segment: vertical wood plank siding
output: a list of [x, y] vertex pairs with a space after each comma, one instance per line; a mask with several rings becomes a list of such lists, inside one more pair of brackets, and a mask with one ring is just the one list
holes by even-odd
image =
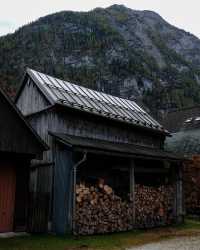
[[[55, 186], [55, 192], [53, 195], [51, 190], [53, 179], [53, 175], [59, 175], [60, 173], [53, 173], [53, 165], [49, 166], [45, 176], [43, 176], [43, 185], [49, 184], [49, 198], [54, 196], [54, 200], [49, 202], [54, 204], [53, 221], [53, 230], [57, 232], [63, 233], [65, 230], [70, 228], [69, 221], [71, 214], [64, 220], [67, 215], [66, 213], [71, 213], [69, 208], [64, 207], [63, 201], [59, 200], [62, 195], [65, 195], [64, 184], [71, 191], [71, 185], [67, 179], [65, 171], [69, 171], [68, 169], [70, 162], [67, 158], [70, 154], [65, 151], [56, 150], [55, 158], [53, 155], [53, 144], [52, 137], [48, 133], [48, 131], [56, 132], [85, 137], [107, 140], [115, 142], [120, 142], [135, 143], [141, 145], [147, 145], [151, 147], [159, 148], [163, 141], [158, 137], [154, 138], [154, 136], [149, 133], [145, 134], [141, 132], [125, 127], [116, 126], [115, 123], [109, 124], [105, 121], [99, 122], [94, 118], [91, 119], [82, 117], [77, 113], [72, 114], [72, 112], [58, 112], [55, 110], [48, 110], [28, 117], [29, 121], [41, 137], [50, 147], [49, 151], [44, 152], [43, 157], [43, 162], [55, 162], [55, 171], [61, 171], [60, 180], [58, 183], [62, 183], [61, 186]], [[61, 203], [64, 214], [59, 214], [62, 210], [56, 206]], [[51, 214], [49, 214], [50, 222], [51, 220]], [[64, 222], [68, 223], [63, 225]], [[64, 205], [68, 206], [68, 203]]]
[[45, 108], [45, 107], [49, 105], [49, 103], [46, 99], [40, 92], [36, 85], [33, 83], [31, 79], [28, 79], [27, 83], [24, 88], [19, 98], [16, 103], [17, 107], [21, 110], [21, 112], [25, 115], [38, 111]]
[[41, 144], [40, 145], [39, 141], [29, 127], [15, 109], [15, 108], [11, 102], [9, 102], [7, 98], [0, 92], [0, 112], [1, 116], [0, 123], [0, 152], [10, 152], [22, 154], [28, 154], [32, 155], [41, 153], [44, 149], [41, 142]]
[[[163, 143], [163, 138], [155, 136], [148, 132], [134, 130], [128, 126], [116, 126], [115, 123], [109, 124], [105, 121], [97, 122], [99, 121], [94, 118], [81, 117], [79, 113], [73, 112], [61, 112], [57, 112], [53, 110], [48, 110], [32, 116], [29, 116], [28, 118], [31, 124], [46, 143], [51, 147], [52, 145], [51, 136], [48, 135], [48, 131], [60, 133], [66, 133], [66, 134], [79, 136], [111, 141], [113, 142], [117, 142], [132, 143], [153, 148], [161, 148]], [[44, 153], [44, 161], [52, 161], [52, 154], [51, 150]]]
[[51, 180], [49, 177], [49, 173], [51, 169], [47, 166], [38, 166], [38, 167], [31, 170], [30, 189], [30, 197], [29, 202], [30, 200], [29, 215], [29, 226], [28, 228], [30, 232], [40, 233], [43, 232], [47, 232], [48, 230], [49, 211], [50, 207], [50, 200], [51, 184]]
[[49, 136], [48, 131], [50, 131], [54, 128], [55, 124], [55, 120], [54, 117], [51, 112], [43, 112], [35, 116], [30, 117], [29, 120], [32, 126], [46, 143], [50, 146], [50, 150], [43, 153], [43, 158], [42, 162], [51, 162], [53, 161], [52, 156], [52, 138], [53, 137]]
[[72, 182], [72, 169], [73, 167], [72, 152], [67, 150], [66, 147], [64, 149], [61, 145], [55, 144], [54, 150], [55, 149], [54, 155], [55, 153], [55, 159], [54, 186], [54, 190], [53, 213], [53, 231], [60, 234], [64, 234], [68, 232], [70, 232], [72, 224], [72, 197], [73, 193]]

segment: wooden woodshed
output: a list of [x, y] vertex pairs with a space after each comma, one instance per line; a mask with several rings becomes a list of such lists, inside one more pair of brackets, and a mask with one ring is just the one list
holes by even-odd
[[47, 145], [45, 144], [25, 120], [20, 112], [4, 93], [0, 89], [0, 112], [1, 116], [0, 123], [0, 233], [15, 231], [24, 231], [28, 230], [28, 225], [29, 187], [29, 183], [30, 163], [32, 159], [37, 158], [41, 159], [43, 151], [48, 149]]
[[[46, 220], [43, 221], [44, 229], [60, 234], [71, 232], [75, 234], [95, 234], [129, 230], [133, 228], [148, 228], [182, 222], [184, 217], [182, 189], [182, 158], [177, 155], [164, 151], [164, 143], [166, 136], [171, 136], [163, 127], [133, 101], [127, 100], [83, 87], [61, 80], [33, 70], [27, 69], [23, 83], [15, 99], [15, 103], [46, 143], [50, 146], [50, 150], [44, 153], [43, 160], [35, 163], [35, 167], [32, 173], [32, 186], [36, 181], [41, 184], [39, 189], [33, 191], [39, 195], [48, 194], [49, 208], [40, 207], [41, 211], [46, 211]], [[39, 218], [35, 215], [35, 231], [41, 231], [36, 222]]]

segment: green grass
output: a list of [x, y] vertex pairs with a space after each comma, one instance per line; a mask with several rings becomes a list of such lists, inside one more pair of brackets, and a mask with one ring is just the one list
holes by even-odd
[[0, 239], [0, 249], [5, 250], [123, 250], [127, 247], [158, 241], [176, 236], [181, 236], [200, 235], [200, 222], [195, 221], [191, 220], [187, 220], [184, 224], [177, 226], [143, 231], [145, 230], [137, 230], [129, 232], [112, 234], [107, 235], [89, 236], [82, 237], [76, 238], [72, 236], [65, 236], [61, 237], [50, 235], [36, 235], [24, 237], [18, 237], [10, 239]]

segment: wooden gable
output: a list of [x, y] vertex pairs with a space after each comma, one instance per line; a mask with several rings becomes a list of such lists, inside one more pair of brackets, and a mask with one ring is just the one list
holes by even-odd
[[43, 151], [47, 149], [46, 145], [24, 119], [21, 113], [7, 97], [0, 91], [0, 112], [1, 116], [0, 123], [0, 152], [8, 152], [33, 155], [39, 154], [43, 152]]
[[24, 115], [28, 115], [34, 113], [35, 113], [44, 109], [50, 105], [50, 103], [43, 94], [37, 86], [30, 77], [26, 76], [24, 80], [24, 83], [18, 94], [17, 99], [16, 97], [15, 103], [20, 110], [23, 114]]

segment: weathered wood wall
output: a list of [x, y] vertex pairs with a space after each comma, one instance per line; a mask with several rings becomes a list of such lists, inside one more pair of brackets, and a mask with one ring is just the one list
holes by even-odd
[[73, 153], [65, 147], [61, 145], [56, 143], [54, 146], [55, 163], [54, 180], [54, 192], [53, 207], [52, 230], [57, 233], [62, 234], [69, 232], [71, 232], [72, 226], [73, 210], [72, 212], [73, 194]]
[[[35, 129], [45, 142], [50, 146], [50, 151], [44, 152], [43, 163], [47, 163], [51, 164], [49, 167], [43, 180], [44, 185], [50, 182], [52, 183], [54, 178], [53, 165], [56, 164], [57, 168], [67, 166], [67, 159], [63, 158], [63, 162], [56, 157], [60, 157], [59, 155], [63, 153], [67, 155], [65, 151], [59, 153], [59, 150], [57, 150], [57, 156], [56, 153], [53, 157], [53, 141], [52, 137], [48, 133], [48, 131], [73, 135], [92, 138], [111, 141], [115, 142], [134, 143], [139, 145], [148, 146], [152, 148], [161, 148], [163, 144], [163, 138], [145, 131], [134, 129], [128, 125], [120, 124], [119, 125], [115, 122], [88, 115], [87, 114], [68, 110], [58, 109], [50, 109], [27, 117], [30, 122]], [[52, 194], [50, 189], [49, 192], [50, 202], [51, 206], [55, 205], [53, 197], [58, 200], [56, 193]], [[60, 231], [64, 230], [54, 223], [53, 228]], [[65, 215], [57, 215], [58, 222], [62, 216], [63, 219]], [[57, 193], [64, 192], [60, 185], [60, 191], [57, 191]], [[59, 204], [59, 201], [56, 201], [56, 204]], [[51, 215], [49, 215], [50, 221], [51, 219]], [[53, 221], [56, 221], [55, 217]], [[64, 166], [61, 164], [65, 164]], [[68, 228], [68, 224], [66, 227]]]
[[24, 121], [22, 117], [18, 113], [13, 106], [11, 102], [9, 102], [7, 98], [0, 92], [0, 112], [1, 116], [0, 123], [0, 151], [3, 152], [10, 152], [22, 154], [32, 154], [32, 155], [41, 153], [44, 149], [30, 129]]
[[[56, 109], [52, 109], [27, 117], [32, 125], [47, 144], [51, 147], [52, 142], [51, 136], [48, 135], [48, 131], [60, 133], [65, 133], [71, 135], [111, 141], [113, 142], [132, 143], [143, 146], [147, 146], [153, 148], [162, 148], [164, 139], [164, 137], [155, 134], [148, 131], [143, 130], [139, 129], [134, 129], [133, 127], [126, 124], [119, 124], [115, 122], [85, 114], [85, 113], [78, 112], [66, 109], [64, 110]], [[45, 161], [52, 161], [52, 155], [50, 151], [45, 153], [44, 158]]]
[[50, 213], [51, 206], [51, 202], [50, 197], [52, 186], [52, 180], [49, 176], [49, 172], [51, 172], [51, 166], [49, 165], [38, 165], [36, 166], [31, 168], [30, 184], [29, 203], [29, 211], [28, 230], [31, 232], [39, 233], [48, 231], [48, 225]]
[[20, 95], [20, 97], [16, 100], [16, 104], [17, 106], [23, 114], [24, 115], [30, 114], [38, 111], [43, 109], [49, 105], [51, 105], [50, 104], [43, 94], [42, 94], [37, 86], [33, 83], [31, 79], [28, 79], [26, 84], [23, 90]]

